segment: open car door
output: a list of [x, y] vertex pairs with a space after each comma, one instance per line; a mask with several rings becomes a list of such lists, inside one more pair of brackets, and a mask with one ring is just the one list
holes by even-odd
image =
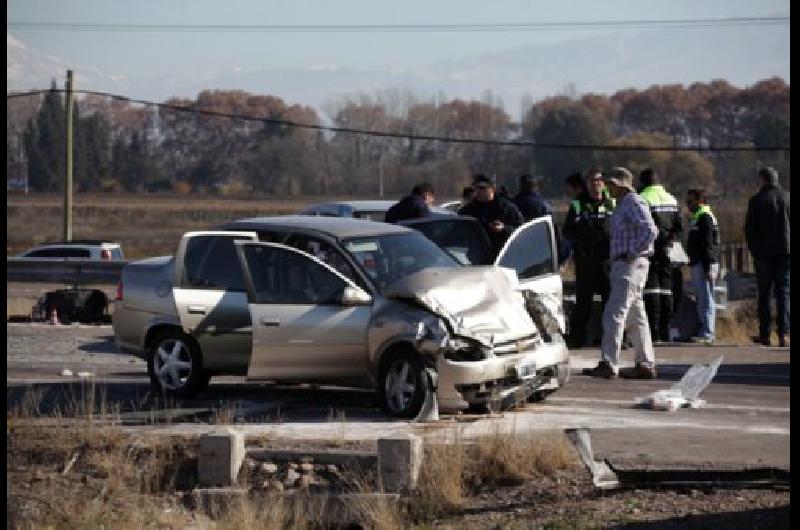
[[463, 265], [492, 265], [492, 251], [490, 242], [485, 232], [478, 221], [471, 217], [461, 216], [431, 216], [398, 222], [398, 224], [413, 228], [421, 232]]
[[246, 287], [248, 307], [252, 321], [252, 353], [247, 372], [248, 378], [256, 379], [301, 380], [309, 381], [359, 378], [368, 374], [367, 329], [371, 320], [372, 308], [372, 297], [340, 273], [319, 259], [297, 249], [276, 243], [237, 241], [235, 245]]
[[[173, 295], [183, 331], [195, 338], [203, 352], [210, 353], [204, 356], [205, 367], [211, 369], [228, 369], [246, 366], [250, 353], [250, 320], [244, 283], [233, 242], [237, 240], [257, 240], [256, 232], [214, 231], [187, 232], [181, 240], [175, 259], [175, 274], [173, 284]], [[215, 355], [210, 352], [225, 352], [225, 355]]]
[[558, 259], [556, 239], [551, 216], [544, 216], [523, 224], [508, 239], [495, 260], [495, 265], [515, 270], [525, 297], [529, 312], [540, 331], [549, 335], [557, 334], [562, 335], [565, 331], [565, 320], [562, 301], [562, 280], [558, 267]]

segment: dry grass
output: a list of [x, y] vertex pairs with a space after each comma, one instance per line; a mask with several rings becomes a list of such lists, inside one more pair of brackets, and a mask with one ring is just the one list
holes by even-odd
[[[178, 488], [184, 488], [196, 481], [195, 443], [182, 439], [153, 438], [145, 441], [132, 438], [115, 427], [96, 427], [90, 431], [77, 427], [71, 428], [21, 425], [9, 427], [7, 457], [8, 500], [7, 523], [10, 528], [52, 527], [59, 528], [141, 528], [148, 524], [165, 524], [180, 513], [174, 495]], [[188, 523], [187, 516], [182, 516], [182, 524]]]
[[[305, 197], [296, 199], [272, 198], [249, 200], [225, 199], [214, 196], [156, 194], [152, 195], [94, 194], [76, 194], [74, 200], [73, 223], [73, 238], [78, 239], [109, 239], [121, 243], [126, 258], [131, 259], [174, 253], [181, 235], [188, 230], [206, 229], [241, 218], [295, 213], [313, 203], [339, 199], [335, 197]], [[7, 255], [15, 255], [36, 244], [60, 240], [62, 231], [62, 197], [54, 194], [11, 195], [7, 199]]]
[[[270, 528], [319, 528], [330, 524], [330, 498], [299, 493], [291, 497], [252, 494], [206, 506], [196, 506], [189, 492], [197, 485], [197, 441], [187, 437], [134, 436], [115, 425], [119, 411], [107, 402], [104, 388], [88, 382], [64, 398], [64, 404], [45, 413], [42, 387], [29, 387], [7, 412], [7, 482], [9, 486], [7, 518], [8, 528], [181, 528], [205, 519], [217, 528], [243, 529]], [[389, 529], [406, 527], [412, 519], [424, 523], [464, 505], [472, 495], [548, 475], [558, 470], [579, 468], [574, 451], [561, 433], [517, 436], [513, 431], [489, 435], [470, 444], [428, 445], [417, 490], [401, 506], [383, 496], [366, 496], [350, 501], [344, 510], [362, 528]], [[372, 474], [351, 477], [355, 493], [382, 493]], [[215, 411], [215, 421], [222, 421], [236, 413], [232, 406], [224, 406]], [[78, 420], [54, 425], [43, 420]], [[332, 410], [331, 422], [344, 418]]]
[[226, 401], [221, 406], [213, 408], [209, 421], [210, 424], [217, 425], [229, 425], [234, 423], [239, 413], [239, 409], [235, 402]]
[[477, 493], [519, 483], [539, 477], [552, 474], [558, 470], [578, 470], [580, 466], [574, 450], [561, 432], [530, 435], [517, 435], [513, 432], [498, 432], [469, 444], [445, 444], [429, 445], [425, 447], [425, 462], [419, 477], [418, 489], [410, 505], [410, 514], [419, 519], [428, 519], [440, 516], [463, 505], [468, 497]]
[[[182, 234], [187, 230], [205, 229], [237, 219], [256, 216], [291, 214], [317, 202], [353, 199], [358, 197], [308, 196], [294, 198], [267, 197], [244, 200], [205, 195], [145, 194], [76, 194], [74, 198], [73, 233], [75, 238], [108, 238], [121, 243], [126, 256], [132, 259], [173, 253]], [[62, 196], [55, 194], [32, 194], [28, 195], [8, 195], [7, 200], [7, 254], [14, 255], [38, 243], [60, 240], [62, 231]], [[732, 201], [731, 205], [715, 205], [714, 210], [722, 228], [723, 243], [738, 242], [743, 239], [741, 227], [746, 199]], [[556, 221], [561, 224], [566, 206], [560, 202]]]
[[751, 344], [751, 337], [758, 334], [758, 327], [757, 304], [756, 300], [745, 300], [733, 307], [730, 315], [723, 315], [718, 312], [715, 324], [715, 335], [716, 341], [741, 345]]

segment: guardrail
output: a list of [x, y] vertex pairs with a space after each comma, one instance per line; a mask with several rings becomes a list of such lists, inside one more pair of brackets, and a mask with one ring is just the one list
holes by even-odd
[[114, 284], [119, 281], [122, 270], [129, 261], [94, 261], [82, 259], [66, 258], [35, 258], [7, 257], [7, 281], [45, 283], [57, 283], [70, 284], [76, 287], [89, 284]]

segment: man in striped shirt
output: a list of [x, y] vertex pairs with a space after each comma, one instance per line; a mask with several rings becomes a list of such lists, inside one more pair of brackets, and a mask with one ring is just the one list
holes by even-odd
[[[601, 360], [595, 368], [585, 370], [584, 373], [595, 377], [614, 378], [618, 375], [626, 378], [651, 379], [656, 377], [655, 359], [649, 327], [643, 299], [643, 289], [648, 276], [649, 258], [654, 252], [654, 242], [658, 233], [647, 202], [634, 191], [632, 174], [625, 167], [615, 167], [606, 176], [607, 187], [617, 203], [616, 209], [611, 217], [611, 292], [603, 314], [603, 336], [601, 346]], [[618, 360], [623, 334], [627, 330], [634, 347], [636, 364], [634, 368], [620, 371]]]

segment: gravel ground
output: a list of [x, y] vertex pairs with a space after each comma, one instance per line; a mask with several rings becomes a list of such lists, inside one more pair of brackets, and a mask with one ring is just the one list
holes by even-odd
[[564, 528], [686, 528], [691, 529], [712, 528], [739, 529], [790, 528], [789, 512], [790, 494], [789, 490], [739, 489], [626, 490], [612, 492], [599, 492], [593, 488], [587, 473], [565, 474], [558, 477], [544, 479], [480, 494], [469, 499], [466, 508], [456, 515], [436, 521], [434, 528]]

